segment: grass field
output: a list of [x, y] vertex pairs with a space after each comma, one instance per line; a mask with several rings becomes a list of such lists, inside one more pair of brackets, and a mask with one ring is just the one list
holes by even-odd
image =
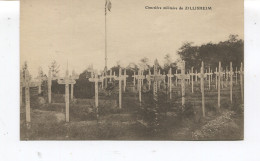
[[[205, 90], [205, 96], [206, 116], [204, 119], [201, 113], [201, 94], [198, 85], [194, 85], [195, 93], [191, 93], [190, 85], [187, 85], [186, 92], [186, 100], [185, 107], [181, 107], [181, 102], [180, 87], [173, 87], [173, 98], [170, 100], [166, 92], [160, 92], [157, 104], [158, 110], [154, 111], [155, 105], [152, 98], [152, 93], [143, 93], [141, 107], [138, 101], [138, 94], [127, 91], [123, 93], [122, 104], [122, 109], [118, 109], [118, 102], [116, 93], [110, 96], [101, 96], [99, 104], [99, 117], [97, 118], [96, 110], [94, 106], [94, 99], [76, 99], [70, 103], [70, 123], [65, 123], [65, 104], [63, 100], [64, 95], [53, 95], [53, 104], [44, 104], [40, 105], [31, 100], [31, 119], [30, 128], [27, 128], [25, 120], [25, 107], [21, 105], [20, 116], [20, 136], [21, 140], [239, 140], [243, 139], [244, 124], [243, 103], [241, 101], [239, 85], [233, 87], [233, 103], [230, 102], [229, 87], [221, 89], [221, 110], [217, 111], [217, 90], [212, 86], [211, 90]], [[156, 119], [158, 124], [154, 125]]]

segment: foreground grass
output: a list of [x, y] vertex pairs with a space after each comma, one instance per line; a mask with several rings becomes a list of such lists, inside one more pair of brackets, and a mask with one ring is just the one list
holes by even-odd
[[231, 105], [228, 96], [222, 95], [221, 104], [221, 111], [216, 111], [217, 106], [215, 98], [216, 92], [212, 91], [205, 96], [210, 98], [206, 102], [206, 117], [202, 119], [201, 112], [201, 99], [199, 93], [188, 93], [185, 110], [181, 110], [181, 97], [176, 97], [170, 100], [163, 94], [159, 94], [159, 100], [162, 100], [158, 104], [159, 109], [158, 122], [159, 126], [153, 127], [154, 114], [145, 108], [154, 106], [151, 100], [151, 94], [145, 94], [142, 96], [143, 102], [140, 109], [136, 95], [131, 95], [123, 94], [123, 109], [119, 110], [115, 105], [116, 103], [115, 98], [106, 98], [112, 102], [100, 103], [99, 110], [99, 116], [97, 120], [96, 110], [93, 106], [93, 100], [90, 104], [88, 100], [79, 100], [70, 104], [70, 123], [65, 123], [64, 103], [45, 104], [40, 106], [33, 106], [31, 112], [31, 127], [28, 129], [25, 122], [25, 116], [24, 107], [21, 108], [20, 135], [21, 140], [239, 140], [243, 139], [244, 123], [242, 102], [239, 99], [239, 95], [234, 95], [234, 101]]

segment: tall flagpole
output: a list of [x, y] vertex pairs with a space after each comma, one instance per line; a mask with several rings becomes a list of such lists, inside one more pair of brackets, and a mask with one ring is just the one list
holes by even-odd
[[107, 10], [107, 0], [104, 1], [106, 1], [105, 4], [105, 68], [104, 72], [105, 80], [105, 89], [107, 86], [107, 77], [106, 79], [107, 73], [107, 27], [106, 29], [107, 24], [106, 20]]

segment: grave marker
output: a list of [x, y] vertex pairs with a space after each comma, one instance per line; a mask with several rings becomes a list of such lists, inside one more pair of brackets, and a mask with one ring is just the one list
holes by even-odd
[[240, 80], [241, 92], [241, 96], [242, 102], [244, 98], [243, 97], [243, 75], [244, 73], [243, 68], [243, 64], [241, 61], [240, 71], [239, 72], [240, 76]]
[[[190, 77], [188, 80], [188, 84], [190, 85], [191, 84]], [[189, 74], [191, 77], [190, 73], [190, 69], [187, 74]]]
[[204, 73], [208, 76], [209, 76], [208, 81], [209, 90], [210, 90], [211, 84], [211, 77], [213, 73], [211, 72], [209, 71], [211, 71], [210, 68], [210, 66], [208, 71], [210, 72], [206, 73], [208, 72]]
[[[149, 81], [153, 80], [154, 84], [153, 83], [154, 90], [153, 88], [153, 93], [154, 95], [156, 91], [156, 94], [159, 87], [159, 82], [163, 81], [165, 79], [165, 75], [161, 75], [159, 71], [158, 73], [158, 68], [159, 64], [157, 58], [154, 63], [155, 63], [154, 66], [154, 74], [152, 75], [146, 75], [146, 79]], [[155, 88], [156, 86], [156, 90]]]
[[148, 82], [149, 86], [149, 91], [150, 89], [151, 83], [154, 77], [154, 73], [152, 76], [150, 69], [149, 68], [149, 73], [150, 74], [146, 75], [146, 78]]
[[[151, 87], [151, 80], [149, 78], [148, 83], [148, 88], [150, 91]], [[149, 68], [149, 76], [151, 76], [151, 72]]]
[[235, 76], [236, 82], [236, 86], [237, 84], [237, 75], [238, 73], [237, 68], [236, 66]]
[[192, 93], [194, 93], [194, 82], [193, 81], [194, 75], [195, 75], [197, 74], [193, 73], [194, 66], [193, 68], [192, 66], [190, 75], [191, 77], [191, 81], [192, 89]]
[[25, 85], [25, 94], [26, 110], [26, 122], [31, 122], [30, 113], [30, 77], [28, 69], [26, 69], [25, 72], [25, 83], [24, 81]]
[[172, 68], [170, 68], [168, 74], [167, 73], [168, 81], [169, 86], [168, 84], [169, 87], [170, 99], [172, 99], [172, 91], [171, 93], [172, 89], [172, 78], [174, 75], [172, 73]]
[[215, 76], [215, 82], [216, 86], [215, 84], [216, 90], [218, 86], [218, 73], [217, 75], [218, 71], [216, 66], [216, 71], [214, 72]]
[[[164, 87], [166, 83], [166, 82], [165, 78], [163, 81], [164, 83]], [[165, 75], [165, 71], [164, 70], [163, 75]]]
[[[159, 80], [158, 83], [158, 88], [160, 91], [161, 85], [161, 80]], [[160, 70], [159, 68], [159, 72], [158, 75], [161, 75]]]
[[121, 75], [122, 71], [121, 67], [119, 67], [119, 76], [114, 78], [116, 79], [114, 80], [118, 80], [119, 82], [119, 109], [123, 108], [122, 107], [122, 81], [124, 81], [125, 77], [126, 76]]
[[[20, 84], [21, 88], [25, 87], [25, 102], [26, 118], [26, 122], [29, 123], [31, 122], [30, 111], [30, 87], [36, 87], [37, 85], [37, 83], [35, 83], [31, 82], [31, 77], [29, 73], [28, 69], [25, 69], [24, 73], [24, 77], [22, 71], [20, 74], [21, 78], [20, 76]], [[22, 93], [20, 93], [21, 101], [22, 99]], [[23, 90], [19, 91], [22, 92], [22, 91]]]
[[196, 69], [195, 80], [197, 83], [197, 76], [198, 74]]
[[145, 79], [145, 76], [144, 76], [142, 71], [139, 69], [138, 74], [137, 76], [136, 74], [136, 78], [138, 81], [138, 86], [139, 98], [140, 106], [141, 104], [141, 100], [142, 86], [142, 80]]
[[134, 70], [133, 81], [134, 86], [135, 88], [135, 83], [136, 79], [135, 81], [136, 77], [135, 72]]
[[216, 76], [217, 74], [218, 80], [218, 110], [219, 110], [221, 105], [220, 104], [220, 88], [221, 84], [220, 86], [221, 82], [221, 79], [224, 80], [222, 79], [223, 77], [224, 72], [222, 72], [221, 62], [219, 62], [219, 72], [215, 72]]
[[213, 70], [211, 68], [211, 74], [212, 72], [211, 77], [211, 82], [213, 82]]
[[[206, 82], [208, 79], [208, 75], [206, 75]], [[207, 71], [207, 68], [205, 73], [209, 73]], [[203, 70], [203, 72], [204, 72], [204, 71]]]
[[200, 79], [201, 83], [201, 87], [202, 99], [202, 112], [204, 118], [205, 116], [205, 102], [204, 87], [204, 78], [207, 78], [207, 75], [209, 74], [205, 73], [204, 72], [204, 63], [202, 60], [201, 67], [201, 72], [199, 74]]
[[[144, 71], [142, 69], [141, 71], [141, 75], [144, 75]], [[141, 81], [142, 87], [143, 85], [143, 78]]]
[[91, 78], [89, 78], [90, 83], [91, 82], [94, 82], [95, 84], [95, 105], [97, 112], [96, 111], [97, 115], [97, 119], [98, 117], [98, 105], [99, 107], [98, 100], [98, 92], [99, 88], [98, 90], [98, 84], [99, 82], [103, 82], [104, 77], [103, 79], [103, 77], [98, 78], [98, 76], [95, 72], [95, 75], [92, 71]]
[[112, 74], [112, 69], [110, 69], [110, 74], [104, 77], [104, 79], [108, 79], [109, 77], [109, 82], [113, 81], [112, 80], [112, 77], [114, 80], [115, 76], [115, 72], [113, 76]]
[[224, 81], [225, 71], [223, 71], [223, 69], [221, 66], [221, 71], [222, 71], [224, 72], [222, 72], [221, 73], [221, 87], [224, 88]]
[[102, 79], [102, 84], [101, 85], [103, 90], [104, 86], [104, 78], [105, 80], [104, 72], [102, 72], [102, 74], [100, 78]]
[[190, 75], [186, 74], [185, 73], [185, 61], [182, 61], [181, 64], [181, 74], [176, 74], [177, 78], [180, 79], [181, 79], [182, 96], [182, 106], [186, 105], [185, 104], [185, 80], [188, 79], [189, 79]]
[[226, 65], [225, 76], [225, 87], [229, 86], [228, 85], [229, 72], [227, 67]]
[[176, 68], [176, 75], [175, 73], [176, 80], [175, 78], [176, 88], [178, 84], [178, 82], [177, 73], [178, 75], [177, 70]]
[[112, 74], [112, 70], [110, 70], [110, 74], [109, 77], [110, 75], [109, 80], [111, 83]]
[[24, 79], [22, 70], [20, 70], [20, 106], [24, 105], [23, 104], [22, 93], [23, 95], [23, 93]]
[[58, 78], [58, 84], [62, 84], [65, 85], [65, 116], [66, 122], [69, 122], [69, 86], [70, 84], [74, 84], [76, 83], [75, 78], [74, 80], [71, 76], [70, 78], [69, 75], [68, 66], [66, 72], [66, 73], [64, 77]]
[[234, 75], [233, 71], [232, 62], [230, 62], [230, 69], [229, 73], [230, 79], [230, 99], [232, 105], [232, 94], [233, 80], [233, 73]]
[[36, 78], [38, 86], [38, 94], [41, 94], [42, 90], [41, 89], [42, 82], [45, 80], [47, 80], [47, 78], [42, 76], [42, 71], [40, 67], [38, 71], [38, 76]]
[[[71, 79], [75, 79], [73, 80], [79, 79], [79, 75], [76, 74], [74, 70], [72, 72]], [[71, 84], [71, 100], [75, 99], [74, 98], [74, 84]]]
[[30, 111], [30, 77], [28, 69], [26, 69], [25, 72], [24, 81], [24, 85], [23, 85], [25, 88], [25, 102], [26, 108], [25, 106], [26, 112], [26, 122], [29, 123], [31, 122]]
[[155, 97], [153, 97], [155, 105], [155, 125], [157, 126], [159, 125], [158, 120], [158, 81], [161, 81], [165, 79], [165, 75], [160, 75], [160, 73], [158, 73], [158, 68], [159, 64], [157, 58], [154, 63], [154, 75], [150, 77], [150, 78], [154, 80], [153, 83], [154, 81], [153, 88], [153, 96]]
[[128, 75], [126, 75], [126, 69], [124, 69], [124, 77], [123, 75], [124, 79], [124, 91], [125, 93], [126, 85], [126, 81], [128, 77]]

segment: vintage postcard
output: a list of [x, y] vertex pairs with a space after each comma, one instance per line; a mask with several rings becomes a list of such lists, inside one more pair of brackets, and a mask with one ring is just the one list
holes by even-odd
[[181, 140], [185, 141], [196, 140], [244, 140], [244, 0], [76, 0], [20, 0], [20, 140]]

